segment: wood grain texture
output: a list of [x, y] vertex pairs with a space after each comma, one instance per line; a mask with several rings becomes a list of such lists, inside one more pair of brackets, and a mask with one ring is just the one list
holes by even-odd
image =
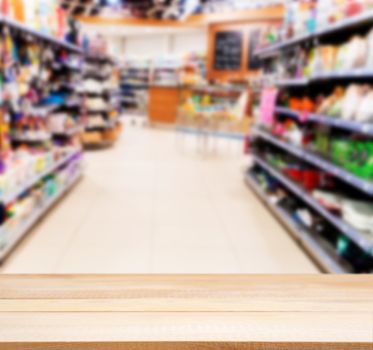
[[373, 280], [371, 276], [294, 275], [280, 276], [261, 275], [193, 276], [154, 275], [106, 276], [28, 276], [6, 275], [0, 277], [0, 349], [92, 349], [96, 350], [133, 349], [206, 349], [253, 349], [257, 350], [272, 349], [373, 349]]
[[158, 123], [175, 124], [177, 117], [177, 110], [180, 100], [180, 89], [177, 87], [162, 87], [152, 86], [149, 90], [149, 118], [152, 123]]

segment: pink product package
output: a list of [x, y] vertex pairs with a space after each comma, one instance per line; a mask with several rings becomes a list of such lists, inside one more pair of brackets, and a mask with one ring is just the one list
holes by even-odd
[[260, 111], [260, 119], [261, 123], [270, 126], [273, 124], [276, 102], [278, 94], [278, 90], [274, 88], [265, 88], [262, 92], [261, 98]]

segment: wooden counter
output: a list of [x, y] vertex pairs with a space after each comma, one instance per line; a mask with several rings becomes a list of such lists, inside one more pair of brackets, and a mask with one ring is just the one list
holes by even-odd
[[157, 275], [145, 276], [0, 276], [0, 349], [12, 350], [19, 349], [129, 350], [136, 349], [154, 350], [231, 349], [270, 350], [274, 349], [291, 350], [372, 349], [373, 329], [373, 276], [341, 276], [319, 275], [299, 276], [295, 275], [283, 276], [258, 275], [248, 276], [233, 275], [227, 276], [161, 276]]
[[150, 86], [149, 91], [149, 119], [151, 123], [156, 124], [175, 124], [177, 117], [177, 112], [178, 106], [180, 102], [180, 88], [177, 86]]

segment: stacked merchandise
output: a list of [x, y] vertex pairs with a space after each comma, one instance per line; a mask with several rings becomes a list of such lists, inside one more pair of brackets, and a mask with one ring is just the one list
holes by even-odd
[[206, 62], [207, 60], [206, 55], [202, 54], [194, 53], [189, 53], [184, 56], [182, 60], [182, 65], [180, 69], [180, 84], [189, 86], [192, 85], [202, 85], [206, 84], [206, 79], [207, 73]]
[[71, 106], [74, 97], [71, 88], [77, 81], [76, 73], [79, 69], [81, 50], [76, 46], [42, 33], [33, 30], [23, 24], [7, 18], [0, 18], [0, 54], [1, 58], [0, 73], [0, 195], [0, 261], [4, 258], [15, 245], [55, 202], [75, 184], [82, 174], [81, 146], [78, 138], [72, 130], [80, 124], [79, 115]]
[[4, 17], [3, 19], [16, 26], [21, 25], [21, 23], [27, 24], [27, 31], [40, 35], [44, 34], [47, 39], [53, 37], [54, 41], [60, 39], [60, 42], [66, 45], [62, 40], [67, 30], [66, 25], [66, 16], [63, 10], [60, 8], [58, 0], [0, 0], [0, 12]]
[[161, 86], [174, 87], [180, 85], [180, 79], [179, 72], [182, 65], [180, 58], [174, 57], [161, 57], [153, 61], [151, 79], [151, 83], [157, 86]]
[[127, 59], [125, 62], [121, 72], [121, 88], [123, 96], [122, 103], [125, 110], [145, 115], [147, 113], [148, 97], [148, 90], [150, 81], [151, 69], [151, 60], [147, 59]]
[[113, 60], [106, 55], [106, 47], [104, 41], [100, 37], [92, 42], [90, 48], [85, 60], [84, 73], [84, 80], [79, 92], [83, 98], [83, 113], [86, 117], [87, 121], [84, 132], [82, 137], [83, 143], [86, 147], [102, 147], [109, 146], [116, 142], [121, 132], [121, 125], [119, 118], [121, 107], [121, 93], [119, 89], [120, 79], [120, 71]]
[[271, 77], [263, 87], [260, 114], [252, 134], [252, 148], [254, 165], [249, 171], [246, 178], [248, 183], [261, 197], [323, 270], [330, 272], [373, 272], [373, 121], [372, 106], [373, 88], [371, 82], [373, 75], [373, 8], [371, 2], [321, 0], [316, 2], [300, 1], [291, 3], [286, 14], [284, 25], [278, 33], [265, 34], [266, 41], [274, 44], [258, 50], [257, 54], [262, 57], [265, 76]]

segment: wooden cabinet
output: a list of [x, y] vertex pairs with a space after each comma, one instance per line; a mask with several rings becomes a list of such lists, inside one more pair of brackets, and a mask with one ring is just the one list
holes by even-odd
[[178, 106], [180, 98], [180, 89], [177, 87], [168, 87], [152, 86], [149, 90], [149, 118], [152, 123], [174, 124], [176, 122]]

